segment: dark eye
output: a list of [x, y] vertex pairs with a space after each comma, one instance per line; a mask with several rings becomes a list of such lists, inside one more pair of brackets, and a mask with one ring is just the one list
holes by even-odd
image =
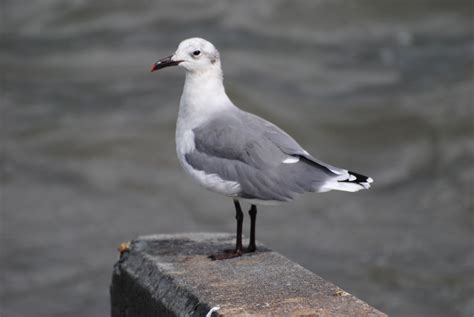
[[195, 50], [194, 52], [193, 50], [193, 55], [196, 56], [200, 55], [201, 52], [199, 50]]

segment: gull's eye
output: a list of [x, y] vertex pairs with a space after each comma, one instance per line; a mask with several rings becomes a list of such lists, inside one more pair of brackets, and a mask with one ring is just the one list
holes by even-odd
[[195, 52], [194, 50], [192, 54], [195, 56], [198, 56], [202, 53], [198, 50], [195, 50]]

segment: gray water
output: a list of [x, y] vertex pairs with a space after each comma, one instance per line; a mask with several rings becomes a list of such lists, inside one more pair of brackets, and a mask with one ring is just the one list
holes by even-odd
[[199, 231], [234, 232], [234, 211], [230, 199], [210, 193], [193, 183], [180, 168], [175, 155], [174, 128], [184, 76], [182, 68], [168, 69], [152, 74], [148, 71], [155, 60], [173, 53], [181, 39], [199, 35], [213, 42], [221, 51], [228, 94], [242, 108], [271, 120], [292, 134], [310, 153], [327, 162], [372, 176], [376, 182], [371, 190], [353, 194], [341, 192], [306, 195], [294, 203], [259, 209], [257, 239], [380, 309], [395, 316], [474, 316], [473, 105], [473, 1], [252, 1], [246, 2], [210, 1], [15, 1], [3, 1], [0, 45], [2, 157], [1, 206], [1, 316], [107, 316], [109, 312], [108, 286], [119, 243], [144, 234]]

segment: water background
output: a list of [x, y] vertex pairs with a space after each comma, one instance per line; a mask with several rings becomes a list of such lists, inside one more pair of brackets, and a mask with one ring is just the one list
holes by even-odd
[[109, 316], [108, 286], [119, 243], [144, 234], [207, 231], [235, 231], [233, 202], [199, 187], [181, 170], [175, 155], [174, 128], [185, 71], [175, 68], [151, 74], [148, 70], [156, 59], [172, 54], [182, 39], [198, 35], [212, 41], [221, 51], [227, 92], [236, 104], [277, 124], [294, 136], [310, 153], [327, 162], [372, 176], [376, 180], [372, 190], [353, 194], [340, 192], [307, 195], [292, 204], [259, 208], [257, 239], [385, 312], [398, 316], [474, 316], [474, 222], [473, 199], [474, 158], [473, 91], [473, 1], [464, 1], [220, 1], [67, 1], [57, 0], [27, 1], [7, 0], [2, 3], [0, 47], [2, 176], [1, 181], [1, 316]]

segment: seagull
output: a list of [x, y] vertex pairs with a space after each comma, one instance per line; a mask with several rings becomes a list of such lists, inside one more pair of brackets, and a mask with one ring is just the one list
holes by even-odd
[[[353, 192], [370, 188], [372, 178], [324, 163], [310, 154], [282, 129], [260, 117], [240, 109], [227, 96], [223, 83], [220, 54], [213, 44], [203, 38], [190, 38], [181, 42], [173, 55], [158, 60], [152, 67], [152, 72], [171, 66], [180, 66], [186, 70], [185, 82], [180, 102], [176, 128], [176, 147], [178, 159], [182, 167], [193, 179], [208, 190], [233, 198], [237, 224], [235, 249], [211, 256], [215, 261], [236, 257], [248, 252], [256, 252], [255, 232], [257, 205], [268, 205], [291, 201], [304, 192], [325, 192], [333, 190]], [[250, 237], [248, 247], [244, 249], [242, 242], [242, 228], [244, 215], [239, 201], [250, 202]]]

